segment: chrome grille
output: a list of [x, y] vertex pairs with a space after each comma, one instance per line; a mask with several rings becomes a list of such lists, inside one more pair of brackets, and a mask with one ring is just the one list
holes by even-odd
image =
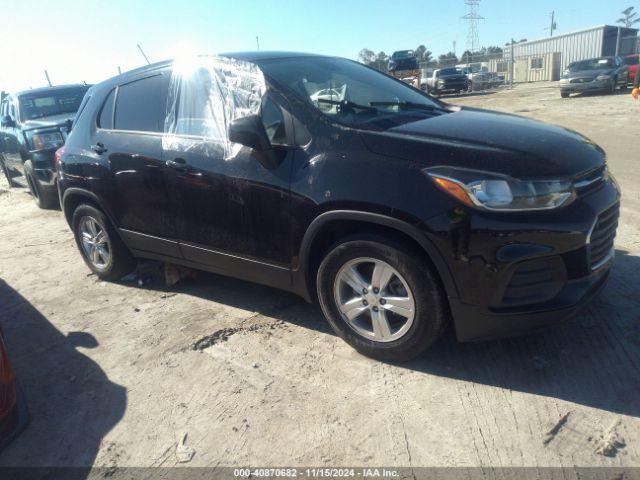
[[599, 215], [589, 236], [588, 247], [590, 267], [594, 270], [602, 266], [613, 256], [614, 248], [614, 241], [618, 224], [619, 214], [619, 204], [615, 205]]

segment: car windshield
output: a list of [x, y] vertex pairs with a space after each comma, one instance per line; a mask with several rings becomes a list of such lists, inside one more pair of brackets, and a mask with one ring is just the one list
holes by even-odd
[[36, 93], [27, 93], [19, 96], [20, 112], [21, 119], [26, 120], [31, 120], [68, 113], [72, 114], [77, 111], [86, 92], [90, 86], [77, 87], [53, 90]]
[[259, 63], [260, 68], [271, 83], [287, 89], [333, 120], [344, 125], [366, 128], [387, 128], [414, 120], [417, 115], [422, 118], [443, 112], [441, 105], [420, 92], [371, 68], [350, 60], [326, 57], [300, 57], [266, 60]]
[[411, 51], [397, 51], [399, 52], [394, 52], [392, 56], [393, 59], [400, 59], [409, 58], [414, 56], [414, 53]]
[[448, 76], [461, 74], [463, 73], [462, 69], [458, 68], [446, 68], [440, 70], [439, 75], [440, 77], [444, 76]]
[[634, 55], [636, 56], [629, 57], [625, 57], [624, 59], [624, 63], [629, 66], [637, 65], [640, 64], [640, 55]]
[[596, 59], [586, 60], [574, 63], [569, 66], [569, 70], [572, 72], [584, 71], [593, 70], [607, 70], [615, 67], [614, 59], [608, 58], [602, 58], [600, 59]]

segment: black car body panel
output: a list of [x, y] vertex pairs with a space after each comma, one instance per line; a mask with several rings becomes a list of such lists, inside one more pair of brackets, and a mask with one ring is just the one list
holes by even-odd
[[413, 51], [398, 51], [393, 53], [390, 59], [389, 64], [388, 70], [391, 72], [413, 70], [415, 70], [419, 68], [418, 60]]
[[[475, 340], [514, 333], [563, 320], [588, 301], [605, 280], [613, 259], [608, 249], [598, 263], [590, 260], [590, 238], [597, 233], [598, 217], [606, 214], [616, 221], [620, 192], [605, 166], [605, 153], [588, 139], [572, 131], [514, 116], [467, 108], [460, 109], [435, 101], [442, 111], [381, 128], [380, 123], [361, 128], [335, 124], [296, 93], [270, 76], [275, 59], [318, 58], [297, 54], [260, 52], [232, 54], [228, 57], [254, 62], [264, 72], [270, 97], [282, 111], [289, 145], [273, 148], [278, 160], [276, 168], [265, 168], [258, 152], [243, 146], [233, 160], [225, 162], [197, 149], [186, 152], [163, 148], [160, 133], [106, 131], [97, 127], [96, 119], [110, 91], [132, 81], [170, 72], [171, 62], [151, 65], [96, 85], [80, 120], [76, 123], [61, 161], [60, 192], [68, 222], [75, 206], [88, 199], [102, 208], [117, 228], [122, 239], [136, 256], [158, 259], [275, 286], [313, 301], [318, 254], [337, 237], [358, 231], [382, 231], [418, 245], [438, 273], [449, 302], [459, 340]], [[423, 169], [443, 165], [498, 172], [522, 179], [569, 179], [576, 182], [577, 194], [572, 203], [552, 210], [521, 212], [490, 212], [464, 206], [435, 186]], [[535, 288], [530, 292], [517, 283], [536, 270], [542, 277], [530, 279]], [[605, 248], [613, 248], [613, 238], [606, 237]], [[97, 143], [104, 145], [102, 154], [92, 149]]]

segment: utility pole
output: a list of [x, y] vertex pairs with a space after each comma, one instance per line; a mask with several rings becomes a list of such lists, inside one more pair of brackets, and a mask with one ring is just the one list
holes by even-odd
[[619, 56], [620, 52], [621, 44], [622, 28], [619, 26], [618, 25], [617, 32], [616, 47], [615, 51], [615, 55], [616, 57]]
[[140, 45], [141, 44], [137, 44], [137, 47], [143, 56], [147, 63], [148, 64], [150, 64], [150, 62], [147, 56]]
[[256, 36], [256, 42], [258, 52], [260, 50], [259, 37], [260, 36]]
[[455, 39], [453, 42], [453, 51], [454, 55], [458, 56], [456, 54], [456, 50], [457, 42]]
[[122, 75], [121, 74], [123, 73], [121, 71], [121, 67], [120, 66], [116, 67], [118, 68], [118, 74]]
[[47, 70], [45, 69], [44, 71], [48, 84], [49, 87], [53, 86], [52, 85], [49, 75]]
[[557, 28], [557, 25], [555, 21], [555, 11], [552, 11], [550, 15], [551, 21], [550, 27], [549, 28], [550, 32], [550, 36], [553, 37], [554, 32]]

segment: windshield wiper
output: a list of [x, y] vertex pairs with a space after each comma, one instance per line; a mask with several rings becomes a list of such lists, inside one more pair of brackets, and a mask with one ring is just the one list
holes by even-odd
[[415, 109], [429, 111], [436, 111], [446, 113], [450, 112], [448, 110], [432, 105], [413, 102], [401, 101], [403, 102], [382, 101], [377, 102], [370, 102], [370, 106], [397, 106], [403, 109]]
[[374, 106], [361, 105], [347, 100], [336, 101], [336, 100], [323, 99], [319, 98], [317, 100], [318, 103], [323, 103], [327, 104], [353, 108], [355, 109], [359, 109], [371, 112], [379, 112]]

